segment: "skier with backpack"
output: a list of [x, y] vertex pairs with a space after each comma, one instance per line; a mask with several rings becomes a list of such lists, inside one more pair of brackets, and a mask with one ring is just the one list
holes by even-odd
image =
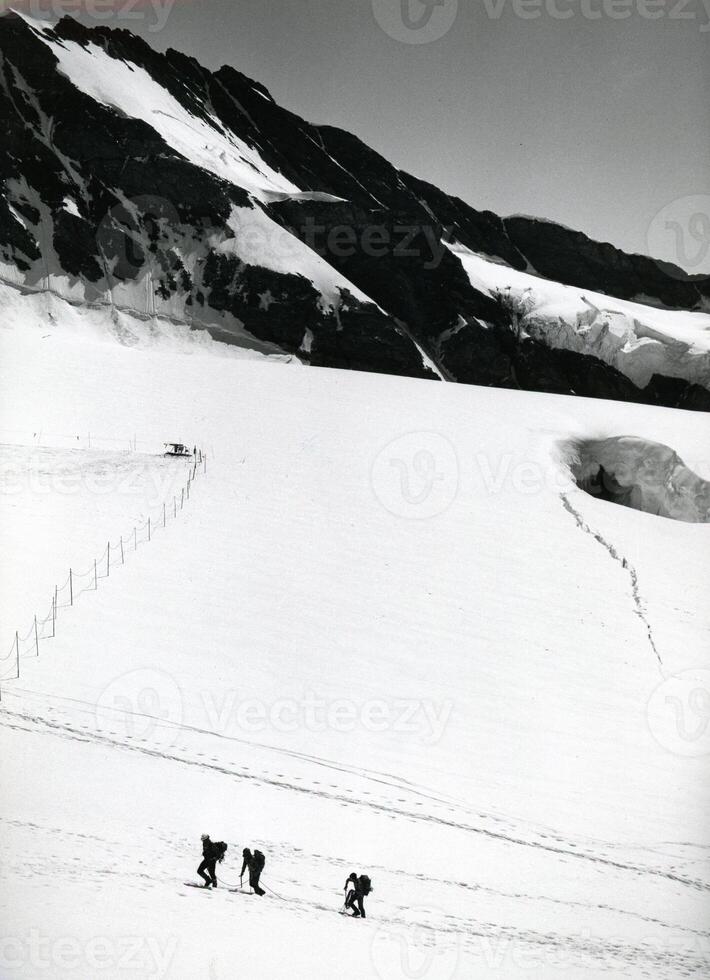
[[372, 890], [371, 878], [365, 874], [358, 876], [351, 874], [346, 883], [346, 898], [344, 912], [351, 910], [352, 917], [359, 918], [365, 918], [366, 914], [363, 902], [365, 897], [369, 895]]
[[217, 887], [216, 868], [216, 863], [222, 861], [227, 850], [227, 844], [223, 842], [212, 842], [208, 834], [201, 835], [203, 859], [197, 870], [198, 875], [203, 879], [205, 883], [202, 888]]
[[249, 873], [249, 884], [255, 894], [261, 896], [265, 894], [264, 890], [260, 886], [259, 881], [265, 865], [265, 857], [263, 853], [255, 848], [253, 854], [248, 847], [243, 849], [243, 864], [240, 876], [240, 882], [243, 882], [244, 871], [248, 869]]

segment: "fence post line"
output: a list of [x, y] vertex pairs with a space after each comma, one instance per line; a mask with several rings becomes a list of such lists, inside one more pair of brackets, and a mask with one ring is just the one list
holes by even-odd
[[55, 586], [52, 608], [52, 637], [54, 638], [56, 635], [56, 625], [57, 603], [57, 594], [58, 590], [56, 584]]
[[70, 606], [73, 606], [73, 575], [72, 570], [70, 567], [69, 574], [70, 600]]
[[34, 630], [35, 636], [36, 656], [39, 656], [38, 637], [37, 617], [35, 614], [34, 619]]

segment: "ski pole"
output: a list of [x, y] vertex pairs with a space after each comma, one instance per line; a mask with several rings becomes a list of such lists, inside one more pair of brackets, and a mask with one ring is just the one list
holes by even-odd
[[281, 900], [286, 901], [281, 896], [268, 886], [261, 882], [262, 883], [264, 888], [276, 897], [280, 899]]

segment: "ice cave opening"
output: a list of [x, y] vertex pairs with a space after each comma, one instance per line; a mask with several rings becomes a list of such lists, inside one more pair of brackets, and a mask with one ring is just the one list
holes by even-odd
[[565, 454], [577, 486], [593, 497], [656, 515], [685, 522], [710, 523], [710, 481], [704, 479], [691, 470], [674, 450], [662, 444], [631, 436], [617, 436], [603, 439], [577, 439], [566, 445]]

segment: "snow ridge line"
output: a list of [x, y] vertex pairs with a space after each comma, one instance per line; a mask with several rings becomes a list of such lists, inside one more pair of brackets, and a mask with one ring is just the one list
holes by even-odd
[[591, 536], [601, 545], [605, 548], [614, 561], [618, 562], [624, 570], [628, 571], [630, 577], [632, 596], [635, 608], [635, 613], [641, 620], [644, 625], [649, 643], [663, 671], [663, 662], [655, 642], [652, 630], [639, 589], [638, 574], [636, 570], [625, 557], [620, 556], [613, 545], [605, 539], [601, 533], [593, 530], [571, 503], [566, 493], [561, 492], [560, 497], [565, 508], [574, 518], [579, 528]]
[[[156, 530], [167, 527], [169, 511], [173, 520], [177, 518], [178, 512], [184, 509], [185, 502], [190, 500], [190, 490], [199, 472], [207, 473], [207, 455], [196, 448], [194, 456], [189, 454], [190, 465], [186, 484], [181, 488], [180, 495], [173, 495], [169, 509], [167, 500], [163, 502], [158, 519], [153, 521], [149, 513], [147, 521], [133, 527], [131, 534], [123, 535], [115, 545], [110, 540], [99, 558], [95, 558], [91, 567], [82, 573], [77, 573], [72, 567], [63, 586], [55, 586], [48, 614], [43, 617], [35, 615], [27, 633], [23, 636], [16, 630], [9, 652], [0, 658], [0, 664], [14, 660], [12, 676], [0, 675], [0, 703], [2, 699], [2, 684], [20, 679], [20, 661], [28, 656], [39, 657], [40, 643], [55, 637], [59, 609], [73, 607], [79, 596], [88, 591], [97, 591], [99, 580], [110, 577], [110, 568], [125, 564], [126, 554], [138, 550], [138, 545], [150, 542]], [[61, 602], [60, 597], [68, 589], [68, 601]], [[139, 539], [139, 534], [147, 530], [147, 538]], [[89, 584], [81, 585], [82, 578]]]

